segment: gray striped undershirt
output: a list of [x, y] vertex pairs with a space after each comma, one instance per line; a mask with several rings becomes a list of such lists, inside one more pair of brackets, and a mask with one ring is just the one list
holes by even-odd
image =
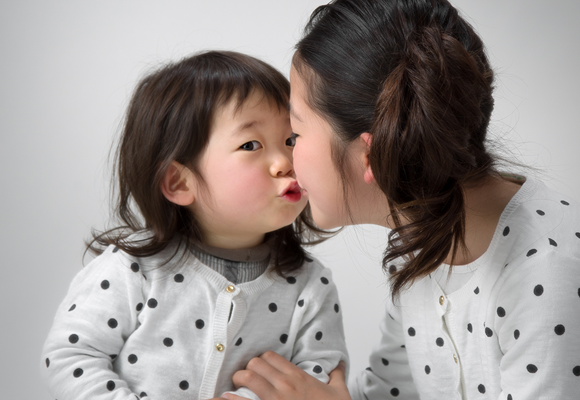
[[265, 272], [269, 264], [270, 259], [271, 243], [267, 242], [255, 247], [246, 249], [223, 249], [201, 244], [196, 245], [191, 247], [191, 251], [200, 262], [224, 276], [229, 281], [236, 284], [252, 281], [256, 279]]

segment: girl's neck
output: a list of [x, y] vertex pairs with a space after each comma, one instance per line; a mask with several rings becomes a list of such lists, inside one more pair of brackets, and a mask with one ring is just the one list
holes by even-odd
[[[478, 185], [464, 189], [465, 199], [465, 247], [458, 250], [453, 261], [453, 265], [466, 265], [476, 260], [486, 252], [491, 242], [501, 216], [507, 205], [520, 188], [523, 181], [518, 181], [514, 179], [494, 176], [491, 176]], [[451, 255], [444, 261], [449, 264], [451, 261]]]

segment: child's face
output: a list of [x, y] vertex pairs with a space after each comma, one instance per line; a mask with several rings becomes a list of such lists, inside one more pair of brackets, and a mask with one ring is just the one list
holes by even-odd
[[263, 242], [264, 234], [291, 224], [305, 207], [307, 200], [302, 195], [296, 181], [292, 163], [294, 140], [287, 110], [279, 108], [258, 92], [251, 94], [236, 112], [236, 101], [229, 101], [215, 116], [208, 145], [200, 158], [198, 167], [207, 185], [207, 192], [200, 188], [191, 207], [202, 228], [206, 243], [213, 246], [225, 248], [241, 248], [254, 246]]

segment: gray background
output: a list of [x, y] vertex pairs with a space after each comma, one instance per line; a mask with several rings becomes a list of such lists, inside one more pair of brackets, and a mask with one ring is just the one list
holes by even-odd
[[[88, 238], [91, 227], [104, 227], [108, 216], [108, 182], [110, 166], [106, 161], [111, 144], [118, 133], [123, 112], [137, 78], [163, 61], [178, 58], [200, 49], [233, 49], [262, 58], [288, 74], [292, 49], [310, 12], [322, 2], [311, 0], [150, 1], [146, 0], [59, 1], [21, 0], [0, 3], [0, 153], [2, 194], [0, 220], [2, 276], [0, 280], [1, 327], [0, 332], [0, 391], [5, 399], [51, 399], [39, 379], [40, 351], [55, 311], [73, 277], [82, 266], [83, 239]], [[578, 74], [580, 25], [580, 1], [498, 0], [459, 0], [455, 2], [484, 38], [497, 73], [496, 108], [490, 130], [504, 152], [539, 170], [525, 172], [543, 178], [550, 187], [580, 200], [578, 123], [580, 82]], [[343, 305], [346, 332], [354, 371], [365, 368], [367, 355], [378, 336], [377, 323], [386, 297], [379, 262], [386, 232], [373, 227], [351, 228], [312, 251], [333, 270]]]

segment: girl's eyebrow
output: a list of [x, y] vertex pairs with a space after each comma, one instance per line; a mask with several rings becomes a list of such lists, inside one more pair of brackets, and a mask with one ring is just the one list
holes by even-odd
[[232, 134], [235, 135], [240, 133], [248, 129], [257, 125], [261, 124], [261, 121], [257, 120], [250, 120], [252, 121], [248, 121], [241, 124], [235, 129], [233, 130]]
[[295, 108], [293, 108], [291, 103], [290, 102], [288, 106], [290, 115], [292, 116], [300, 122], [303, 122], [301, 118], [296, 114]]

